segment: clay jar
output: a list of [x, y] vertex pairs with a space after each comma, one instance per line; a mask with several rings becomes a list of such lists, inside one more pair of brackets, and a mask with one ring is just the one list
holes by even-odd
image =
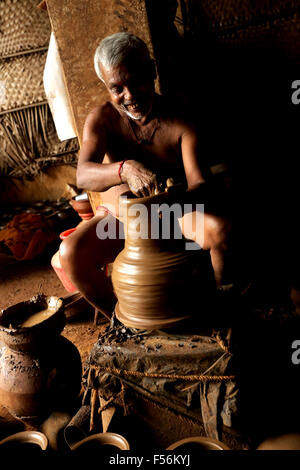
[[[69, 371], [65, 372], [65, 378], [69, 381], [71, 371], [75, 374], [73, 386], [75, 394], [80, 386], [81, 370], [81, 362], [77, 355], [77, 350], [73, 344], [59, 335], [65, 326], [65, 320], [63, 300], [56, 297], [47, 297], [39, 294], [28, 301], [21, 302], [1, 311], [0, 316], [0, 404], [6, 407], [12, 415], [22, 418], [38, 418], [49, 412], [55, 396], [59, 389], [59, 378], [63, 375], [61, 369], [65, 360], [69, 363]], [[29, 327], [20, 326], [27, 319], [36, 313], [49, 309], [50, 314], [44, 320]]]
[[[112, 282], [118, 301], [116, 308], [116, 316], [126, 326], [138, 329], [156, 329], [172, 327], [182, 322], [192, 314], [195, 304], [194, 300], [191, 274], [192, 270], [192, 251], [185, 251], [185, 241], [181, 239], [175, 239], [174, 230], [177, 221], [172, 222], [155, 215], [159, 213], [158, 206], [169, 201], [169, 194], [165, 192], [151, 197], [135, 198], [132, 193], [128, 192], [120, 196], [120, 220], [124, 221], [125, 241], [125, 246], [114, 261], [112, 275]], [[169, 237], [164, 229], [171, 228]]]
[[73, 208], [78, 214], [81, 218], [83, 220], [89, 220], [94, 216], [92, 207], [88, 199], [84, 200], [76, 200], [74, 196], [71, 201], [71, 204]]

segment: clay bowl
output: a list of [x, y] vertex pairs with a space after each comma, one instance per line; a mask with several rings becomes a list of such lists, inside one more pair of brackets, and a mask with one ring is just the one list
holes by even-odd
[[[52, 340], [54, 336], [58, 336], [64, 328], [66, 320], [64, 312], [64, 308], [63, 299], [52, 296], [46, 296], [41, 294], [33, 297], [29, 300], [18, 303], [1, 311], [0, 314], [0, 341], [13, 350], [26, 353], [34, 350], [42, 345], [48, 344]], [[53, 310], [53, 314], [42, 322], [30, 327], [23, 327], [19, 326], [22, 322], [32, 315], [49, 307]]]
[[4, 439], [0, 441], [0, 452], [1, 456], [4, 452], [9, 452], [12, 456], [16, 455], [18, 458], [25, 455], [34, 457], [47, 449], [48, 445], [48, 440], [45, 434], [37, 431], [23, 431], [9, 436]]
[[300, 450], [300, 433], [289, 433], [291, 434], [286, 434], [270, 438], [267, 439], [260, 444], [257, 448], [257, 450]]
[[176, 449], [177, 452], [182, 453], [197, 452], [201, 451], [220, 450], [230, 450], [226, 445], [219, 441], [214, 439], [200, 436], [195, 436], [186, 438], [185, 438], [176, 442], [169, 446], [166, 450], [172, 450]]
[[71, 450], [78, 453], [83, 454], [89, 455], [93, 454], [94, 455], [98, 454], [99, 456], [104, 453], [108, 452], [109, 454], [114, 452], [121, 451], [130, 450], [130, 446], [126, 439], [122, 436], [115, 433], [108, 432], [106, 433], [101, 433], [92, 435], [78, 442], [72, 446]]
[[76, 200], [74, 196], [71, 201], [71, 204], [73, 208], [83, 220], [88, 220], [92, 218], [94, 214], [93, 215], [93, 210], [89, 200]]

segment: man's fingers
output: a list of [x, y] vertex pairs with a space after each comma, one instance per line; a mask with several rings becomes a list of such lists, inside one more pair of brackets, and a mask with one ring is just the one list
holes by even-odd
[[157, 179], [155, 174], [152, 174], [149, 184], [149, 195], [153, 195], [158, 193], [158, 184]]
[[131, 178], [128, 182], [130, 188], [134, 195], [138, 197], [146, 197], [151, 196], [155, 194], [160, 191], [159, 190], [157, 180], [155, 174], [151, 173], [142, 178]]

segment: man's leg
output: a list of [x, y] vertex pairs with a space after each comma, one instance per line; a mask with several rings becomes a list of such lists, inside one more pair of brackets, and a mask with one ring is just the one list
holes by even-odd
[[[64, 270], [72, 282], [87, 300], [96, 308], [105, 312], [110, 315], [116, 301], [110, 281], [105, 274], [103, 267], [106, 264], [113, 262], [115, 258], [124, 246], [124, 239], [120, 238], [120, 229], [122, 229], [122, 224], [110, 214], [105, 216], [96, 216], [89, 221], [79, 227], [60, 244], [60, 260]], [[97, 236], [97, 224], [106, 217], [110, 219], [111, 224], [116, 224], [116, 237], [101, 239]]]
[[233, 282], [234, 271], [231, 242], [231, 224], [227, 218], [210, 214], [194, 211], [186, 214], [178, 221], [183, 234], [185, 238], [198, 244], [202, 249], [210, 251], [211, 261], [213, 267], [215, 279], [217, 286]]

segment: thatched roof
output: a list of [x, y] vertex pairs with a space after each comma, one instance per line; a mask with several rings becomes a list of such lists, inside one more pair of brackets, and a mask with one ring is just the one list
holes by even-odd
[[12, 175], [22, 177], [32, 177], [48, 165], [64, 163], [70, 163], [75, 164], [78, 145], [77, 139], [60, 142], [57, 136], [52, 117], [48, 106], [43, 84], [43, 74], [51, 30], [50, 22], [47, 12], [37, 8], [38, 2], [34, 0], [2, 0], [0, 4], [0, 19], [1, 23], [0, 34], [0, 174]]

